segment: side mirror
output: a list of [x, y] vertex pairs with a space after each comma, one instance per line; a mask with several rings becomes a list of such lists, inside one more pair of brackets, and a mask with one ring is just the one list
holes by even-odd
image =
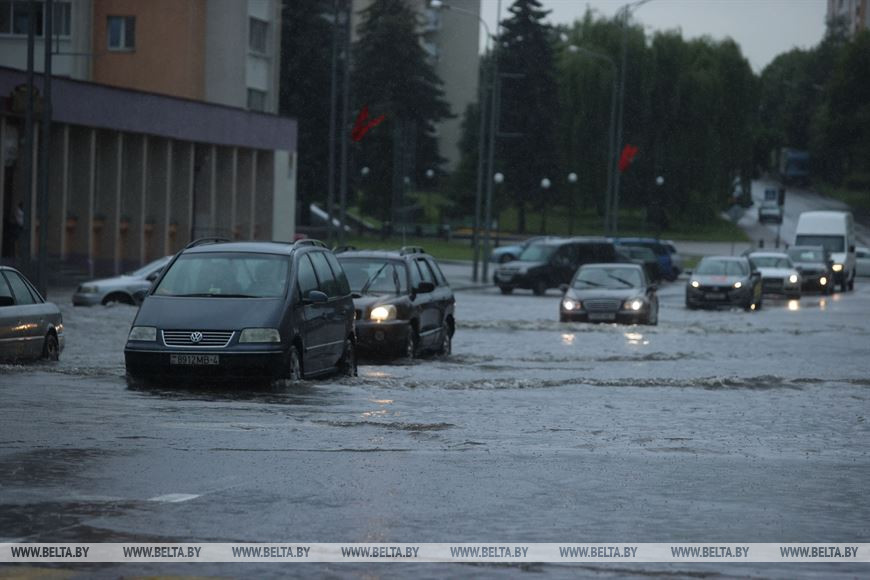
[[140, 289], [133, 293], [133, 298], [136, 303], [141, 304], [145, 299], [147, 295], [148, 291], [144, 289]]
[[559, 289], [563, 294], [567, 293], [568, 289], [569, 289], [569, 285], [564, 283], [559, 285]]
[[424, 281], [419, 284], [415, 290], [415, 292], [420, 294], [433, 292], [435, 290], [435, 286], [432, 282]]
[[656, 284], [650, 284], [647, 288], [647, 293], [650, 294], [651, 294], [657, 291], [658, 287]]
[[849, 253], [855, 253], [856, 249], [856, 246], [854, 245], [850, 245], [848, 249]]
[[328, 301], [328, 297], [323, 291], [316, 290], [309, 291], [305, 300], [306, 302], [315, 304], [324, 303]]
[[14, 299], [10, 296], [0, 296], [0, 307], [11, 306], [15, 305]]
[[693, 270], [689, 269], [684, 271], [687, 276], [692, 276], [693, 274]]
[[152, 282], [156, 280], [160, 275], [162, 271], [163, 270], [158, 270], [148, 275], [146, 278], [147, 281]]

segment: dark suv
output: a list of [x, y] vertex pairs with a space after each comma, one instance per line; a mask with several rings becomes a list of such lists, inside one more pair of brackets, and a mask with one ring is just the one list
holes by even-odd
[[356, 373], [353, 301], [345, 274], [334, 255], [321, 241], [305, 240], [294, 243], [268, 242], [237, 242], [210, 239], [194, 241], [175, 256], [146, 295], [133, 323], [124, 351], [128, 381], [134, 383], [159, 379], [297, 380], [337, 371], [351, 376]]
[[338, 258], [347, 275], [354, 298], [357, 340], [360, 350], [379, 356], [396, 356], [412, 358], [425, 351], [450, 354], [455, 330], [454, 308], [455, 300], [452, 290], [434, 258], [418, 247], [405, 247], [397, 251], [369, 251], [347, 250], [338, 252]]
[[580, 266], [591, 263], [610, 263], [624, 261], [617, 253], [613, 243], [603, 238], [554, 238], [530, 244], [520, 255], [518, 260], [505, 263], [498, 268], [495, 274], [495, 282], [503, 294], [510, 294], [515, 288], [530, 289], [537, 295], [543, 295], [547, 289], [556, 288], [563, 284], [568, 284]]

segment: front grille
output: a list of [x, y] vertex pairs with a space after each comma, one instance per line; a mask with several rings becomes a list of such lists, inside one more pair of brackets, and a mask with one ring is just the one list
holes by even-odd
[[620, 300], [608, 299], [594, 299], [590, 300], [584, 300], [583, 304], [586, 310], [592, 312], [614, 312], [618, 310], [621, 302]]
[[763, 290], [781, 290], [784, 285], [783, 279], [763, 279], [762, 284]]
[[[234, 333], [233, 331], [206, 331], [184, 330], [162, 330], [164, 346], [168, 346], [202, 348], [222, 348], [227, 346], [232, 338]], [[202, 333], [202, 338], [199, 342], [194, 342], [191, 337], [196, 332]]]
[[729, 286], [702, 286], [697, 289], [704, 292], [717, 293], [726, 293], [732, 288]]

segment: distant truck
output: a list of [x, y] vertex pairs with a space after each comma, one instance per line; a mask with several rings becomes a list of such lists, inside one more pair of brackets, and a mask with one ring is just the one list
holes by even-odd
[[790, 148], [781, 148], [778, 153], [777, 171], [780, 181], [784, 184], [806, 185], [809, 183], [810, 171], [810, 157], [809, 152]]

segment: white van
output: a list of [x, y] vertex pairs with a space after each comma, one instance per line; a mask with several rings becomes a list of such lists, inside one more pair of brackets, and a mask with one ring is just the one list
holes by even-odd
[[795, 245], [806, 246], [804, 245], [823, 246], [830, 252], [833, 261], [834, 283], [840, 285], [842, 291], [853, 290], [856, 271], [855, 236], [852, 212], [834, 211], [809, 211], [800, 214], [796, 231]]

